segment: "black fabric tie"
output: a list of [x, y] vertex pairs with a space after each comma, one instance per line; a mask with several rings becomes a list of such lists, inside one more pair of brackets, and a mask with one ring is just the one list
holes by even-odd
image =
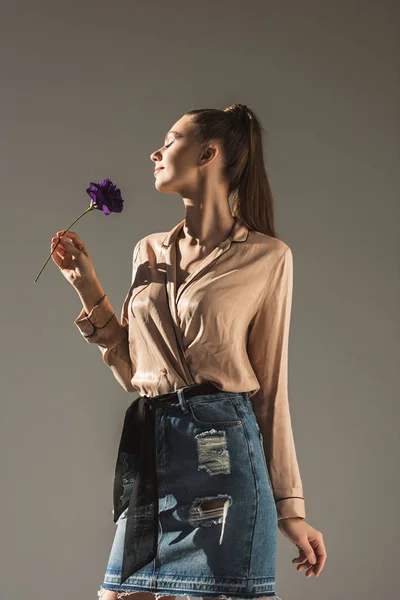
[[114, 524], [128, 505], [120, 585], [132, 574], [156, 558], [157, 546], [158, 520], [158, 499], [155, 460], [155, 406], [153, 398], [142, 396], [132, 402], [126, 411], [115, 470], [113, 497], [114, 507]]
[[[114, 524], [128, 506], [127, 514], [120, 585], [131, 575], [154, 559], [157, 553], [158, 531], [158, 493], [156, 463], [156, 449], [155, 416], [157, 406], [178, 401], [177, 391], [153, 397], [141, 396], [133, 401], [126, 411], [115, 469], [113, 493], [114, 515]], [[212, 382], [188, 386], [182, 391], [185, 398], [203, 394], [212, 394], [220, 391]]]

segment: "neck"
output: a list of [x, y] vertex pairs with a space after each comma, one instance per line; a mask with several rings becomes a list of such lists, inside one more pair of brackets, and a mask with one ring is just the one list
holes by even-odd
[[212, 249], [225, 239], [231, 234], [235, 220], [226, 201], [226, 204], [209, 206], [200, 208], [196, 206], [185, 204], [185, 220], [179, 237], [195, 250], [196, 246], [207, 250]]

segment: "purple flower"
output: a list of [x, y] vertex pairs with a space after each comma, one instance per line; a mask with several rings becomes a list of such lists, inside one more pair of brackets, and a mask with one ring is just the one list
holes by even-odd
[[105, 179], [98, 184], [91, 182], [86, 191], [92, 200], [94, 208], [102, 210], [105, 215], [109, 215], [113, 212], [122, 212], [123, 208], [123, 201], [120, 190], [108, 179]]
[[[123, 209], [123, 201], [120, 190], [108, 178], [98, 183], [91, 182], [89, 187], [85, 190], [91, 198], [91, 202], [89, 206], [63, 233], [64, 236], [80, 218], [89, 212], [96, 209], [101, 210], [107, 216], [114, 212], [119, 214]], [[57, 243], [44, 264], [34, 281], [36, 283], [41, 273], [57, 247], [59, 242]]]

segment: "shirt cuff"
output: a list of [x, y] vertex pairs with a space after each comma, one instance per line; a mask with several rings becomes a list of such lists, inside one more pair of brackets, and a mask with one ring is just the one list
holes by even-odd
[[293, 498], [286, 498], [276, 501], [277, 516], [278, 520], [286, 518], [295, 517], [306, 518], [305, 507], [305, 502], [303, 498], [291, 497]]
[[86, 313], [85, 309], [83, 308], [74, 322], [82, 335], [90, 343], [95, 342], [95, 338], [99, 336], [95, 334], [100, 330], [98, 333], [101, 334], [101, 330], [103, 329], [111, 322], [115, 315], [115, 313], [106, 295], [93, 308], [89, 313]]

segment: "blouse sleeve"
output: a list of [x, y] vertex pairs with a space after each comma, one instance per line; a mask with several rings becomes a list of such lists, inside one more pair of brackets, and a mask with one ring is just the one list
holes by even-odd
[[305, 518], [305, 507], [302, 482], [298, 465], [292, 429], [288, 397], [288, 346], [293, 286], [293, 259], [291, 249], [287, 247], [275, 265], [269, 279], [258, 310], [251, 323], [248, 340], [248, 352], [249, 358], [260, 385], [259, 391], [250, 397], [261, 433], [265, 456], [276, 506], [278, 519], [293, 517]]
[[97, 345], [102, 355], [103, 360], [111, 369], [118, 383], [128, 392], [138, 391], [131, 383], [135, 366], [133, 365], [129, 349], [129, 336], [128, 305], [131, 295], [139, 262], [139, 241], [136, 245], [133, 252], [131, 284], [122, 306], [120, 324], [106, 295], [87, 315], [84, 307], [74, 322], [87, 343]]

